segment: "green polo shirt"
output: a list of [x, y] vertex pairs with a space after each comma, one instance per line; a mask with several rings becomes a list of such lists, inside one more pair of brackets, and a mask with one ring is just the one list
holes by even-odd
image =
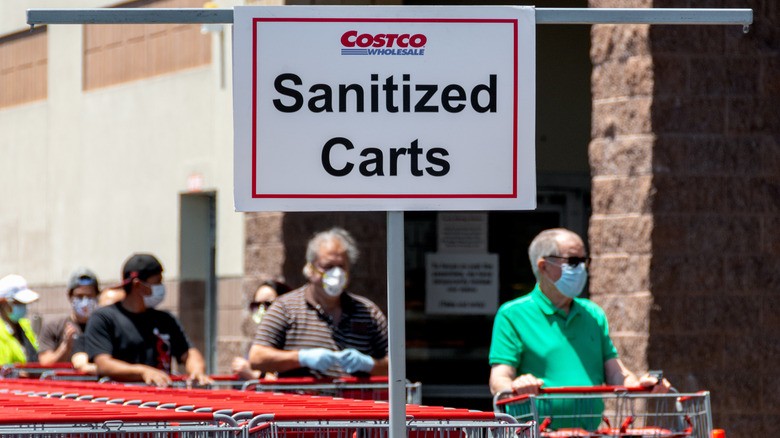
[[[505, 364], [516, 368], [516, 375], [531, 374], [545, 381], [544, 387], [580, 386], [601, 385], [605, 383], [604, 362], [619, 356], [609, 336], [607, 320], [603, 310], [590, 300], [574, 298], [568, 316], [563, 310], [556, 308], [542, 292], [538, 284], [531, 293], [502, 305], [499, 309], [495, 319], [489, 358], [490, 365]], [[573, 409], [556, 403], [555, 411]], [[574, 426], [557, 421], [559, 427]], [[590, 411], [598, 406], [588, 406]], [[589, 420], [587, 426], [594, 427]]]

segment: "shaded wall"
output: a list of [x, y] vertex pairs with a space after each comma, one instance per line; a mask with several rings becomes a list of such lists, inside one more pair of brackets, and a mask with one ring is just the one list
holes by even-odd
[[[780, 427], [780, 381], [775, 370], [780, 354], [780, 319], [775, 308], [780, 301], [779, 270], [780, 236], [775, 230], [780, 219], [780, 4], [769, 0], [719, 2], [659, 1], [632, 1], [632, 6], [673, 7], [746, 7], [754, 9], [755, 25], [744, 35], [740, 26], [689, 26], [599, 25], [592, 28], [593, 139], [589, 148], [593, 179], [593, 213], [589, 233], [594, 259], [590, 294], [606, 309], [621, 354], [634, 370], [662, 369], [680, 391], [711, 390], [715, 425], [725, 429], [729, 437], [770, 436]], [[590, 0], [591, 7], [626, 7], [625, 2]]]

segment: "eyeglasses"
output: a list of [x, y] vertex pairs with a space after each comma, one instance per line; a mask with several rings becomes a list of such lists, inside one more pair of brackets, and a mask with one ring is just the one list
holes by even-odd
[[254, 302], [254, 301], [249, 303], [249, 309], [253, 312], [257, 311], [261, 306], [265, 309], [266, 309], [271, 306], [272, 302], [273, 301], [268, 301]]
[[564, 260], [562, 263], [572, 267], [575, 267], [583, 263], [584, 263], [587, 268], [590, 262], [590, 257], [581, 257], [575, 256], [567, 257], [550, 255], [543, 258], [552, 258]]

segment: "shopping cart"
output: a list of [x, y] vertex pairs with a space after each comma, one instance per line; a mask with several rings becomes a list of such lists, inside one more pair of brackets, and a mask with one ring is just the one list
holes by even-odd
[[[260, 420], [249, 425], [247, 432], [249, 438], [389, 438], [389, 427], [386, 421], [357, 420], [339, 421], [266, 421]], [[533, 426], [499, 421], [490, 422], [441, 420], [419, 421], [411, 420], [406, 423], [406, 437], [411, 438], [532, 438], [534, 431]]]
[[235, 374], [229, 375], [208, 375], [212, 383], [205, 385], [200, 385], [188, 380], [188, 376], [184, 375], [171, 375], [171, 387], [176, 388], [190, 388], [213, 389], [241, 389], [246, 381]]
[[497, 393], [494, 399], [494, 411], [511, 415], [519, 421], [535, 420], [540, 437], [606, 437], [709, 438], [712, 430], [712, 425], [709, 392], [653, 394], [646, 388], [601, 386], [595, 387], [553, 388], [542, 389], [539, 395], [517, 395], [509, 391]]
[[[0, 436], [30, 436], [40, 433], [43, 438], [67, 437], [92, 438], [88, 431], [95, 430], [97, 438], [145, 438], [268, 438], [359, 437], [372, 438], [388, 437], [389, 404], [385, 402], [292, 394], [218, 389], [196, 389], [162, 388], [114, 383], [19, 379], [1, 379], [0, 384], [0, 409], [10, 414], [5, 424], [0, 420]], [[407, 405], [409, 436], [414, 438], [453, 437], [485, 438], [534, 437], [533, 424], [520, 424], [509, 415], [439, 407]], [[45, 418], [43, 427], [35, 428], [35, 416]], [[19, 401], [23, 397], [34, 402]]]
[[[251, 380], [244, 382], [242, 389], [247, 390], [279, 392], [359, 399], [364, 400], [380, 400], [385, 401], [389, 400], [388, 377], [383, 376], [365, 378], [351, 377], [345, 377], [333, 379], [318, 379], [306, 377], [298, 378], [281, 378], [274, 380]], [[421, 404], [421, 382], [410, 382], [406, 381], [406, 404]]]
[[126, 406], [107, 403], [91, 403], [87, 401], [7, 388], [0, 388], [0, 404], [3, 414], [0, 418], [0, 437], [9, 438], [33, 437], [42, 438], [235, 438], [239, 435], [245, 436], [245, 427], [240, 426], [231, 416], [220, 413], [168, 411], [152, 409], [141, 409], [136, 406]]
[[[306, 415], [277, 414], [256, 416], [247, 424], [247, 438], [389, 438], [389, 425], [386, 414], [378, 416], [365, 412], [356, 413], [326, 413], [317, 420]], [[535, 438], [535, 428], [532, 423], [520, 424], [511, 416], [500, 414], [487, 418], [476, 413], [472, 419], [461, 416], [454, 418], [447, 412], [434, 413], [429, 411], [425, 419], [410, 418], [405, 424], [407, 438]]]
[[29, 362], [27, 363], [19, 363], [4, 365], [0, 371], [0, 376], [4, 378], [16, 378], [20, 377], [33, 378], [38, 378], [43, 374], [55, 372], [70, 372], [74, 371], [73, 365], [69, 362], [55, 363], [45, 365], [35, 362]]

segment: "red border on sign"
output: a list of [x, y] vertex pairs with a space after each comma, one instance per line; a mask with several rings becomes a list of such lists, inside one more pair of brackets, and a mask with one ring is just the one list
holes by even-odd
[[[267, 198], [283, 199], [287, 198], [308, 199], [407, 199], [474, 198], [478, 199], [497, 198], [517, 198], [517, 146], [518, 64], [518, 21], [511, 19], [409, 19], [354, 18], [254, 18], [252, 22], [253, 28], [252, 119], [252, 198]], [[511, 194], [260, 194], [256, 193], [257, 189], [257, 89], [257, 22], [363, 22], [430, 23], [480, 23], [513, 24], [514, 45], [513, 112], [513, 177]]]

